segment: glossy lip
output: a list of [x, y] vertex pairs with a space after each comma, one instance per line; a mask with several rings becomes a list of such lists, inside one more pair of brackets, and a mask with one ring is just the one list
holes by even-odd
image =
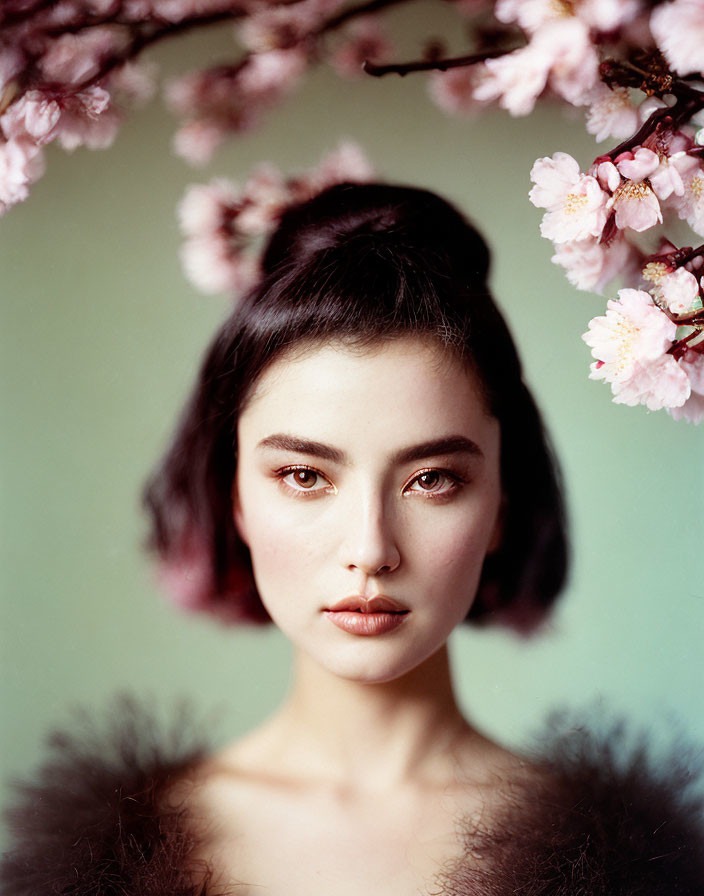
[[384, 595], [379, 595], [371, 598], [367, 598], [360, 595], [353, 595], [342, 600], [330, 607], [326, 608], [326, 612], [336, 612], [349, 611], [366, 614], [387, 613], [408, 613], [409, 611], [405, 605]]
[[402, 604], [386, 596], [379, 596], [371, 598], [365, 598], [361, 596], [351, 596], [340, 601], [331, 607], [323, 611], [329, 620], [339, 628], [351, 634], [366, 636], [385, 634], [399, 627], [406, 618], [410, 611]]

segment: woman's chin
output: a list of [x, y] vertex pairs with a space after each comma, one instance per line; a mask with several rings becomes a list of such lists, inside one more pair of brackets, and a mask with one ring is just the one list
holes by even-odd
[[366, 684], [384, 684], [401, 679], [420, 666], [443, 645], [434, 645], [432, 649], [414, 650], [407, 645], [395, 645], [383, 644], [379, 642], [369, 644], [369, 639], [356, 639], [353, 643], [334, 649], [322, 651], [318, 654], [308, 653], [309, 659], [332, 675], [344, 680]]

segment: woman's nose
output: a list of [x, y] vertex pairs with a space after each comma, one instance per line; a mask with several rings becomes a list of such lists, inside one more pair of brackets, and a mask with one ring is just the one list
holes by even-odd
[[393, 521], [385, 511], [382, 501], [367, 500], [357, 502], [345, 522], [346, 530], [343, 541], [341, 558], [344, 565], [351, 570], [357, 569], [368, 575], [374, 575], [395, 570], [398, 566], [401, 558], [394, 529]]

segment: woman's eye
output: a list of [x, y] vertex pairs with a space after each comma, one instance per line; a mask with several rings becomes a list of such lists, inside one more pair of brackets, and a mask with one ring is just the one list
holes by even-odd
[[296, 468], [289, 468], [279, 471], [279, 476], [282, 482], [292, 490], [300, 493], [307, 492], [319, 492], [328, 488], [330, 484], [321, 473], [313, 469], [305, 467], [300, 467]]
[[407, 491], [432, 495], [446, 495], [456, 490], [460, 484], [460, 478], [454, 474], [440, 470], [427, 470], [416, 475], [406, 488]]

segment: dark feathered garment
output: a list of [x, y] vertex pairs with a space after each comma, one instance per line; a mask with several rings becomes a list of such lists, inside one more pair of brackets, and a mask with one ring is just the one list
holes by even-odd
[[[510, 783], [503, 805], [484, 829], [468, 822], [463, 841], [468, 859], [448, 866], [439, 878], [440, 896], [704, 896], [704, 835], [701, 800], [693, 792], [693, 774], [687, 767], [689, 755], [661, 762], [657, 773], [641, 747], [625, 758], [623, 732], [617, 727], [600, 739], [577, 727], [559, 735], [553, 725], [546, 750], [529, 767], [534, 770], [524, 781]], [[76, 726], [71, 735], [55, 734], [50, 741], [51, 755], [32, 783], [21, 785], [16, 805], [6, 812], [15, 843], [0, 865], [2, 896], [217, 896], [207, 881], [195, 887], [187, 871], [194, 840], [184, 810], [164, 810], [164, 796], [170, 786], [205, 755], [205, 744], [194, 743], [192, 717], [177, 719], [170, 733], [159, 732], [150, 713], [123, 699], [108, 731], [96, 735], [89, 726]]]

